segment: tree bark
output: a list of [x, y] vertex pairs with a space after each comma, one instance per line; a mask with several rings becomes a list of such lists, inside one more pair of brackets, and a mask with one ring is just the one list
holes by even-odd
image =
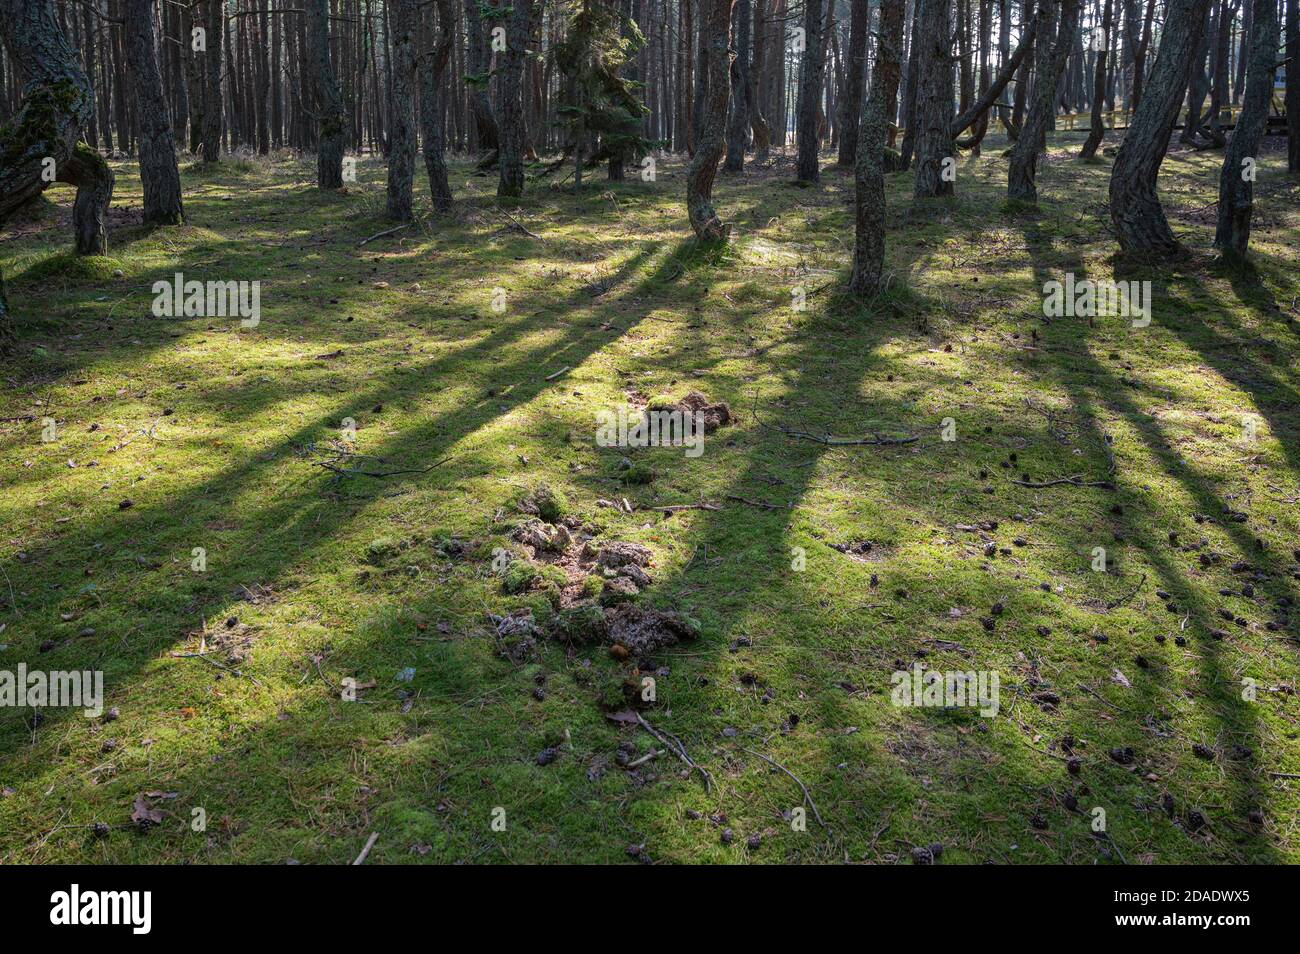
[[1285, 109], [1288, 119], [1288, 132], [1287, 167], [1289, 172], [1300, 172], [1300, 0], [1286, 0], [1286, 56], [1289, 60], [1287, 67], [1288, 82], [1285, 94]]
[[819, 181], [819, 158], [820, 142], [818, 116], [824, 76], [825, 49], [822, 40], [825, 0], [804, 0], [805, 7], [804, 30], [805, 48], [802, 55], [796, 124], [796, 177], [799, 182], [814, 183]]
[[1053, 0], [1042, 0], [1038, 15], [1042, 18], [1038, 34], [1043, 39], [1036, 61], [1037, 76], [1028, 113], [1020, 136], [1013, 149], [1008, 172], [1008, 199], [1032, 204], [1037, 202], [1036, 174], [1039, 155], [1044, 151], [1045, 134], [1050, 120], [1055, 114], [1056, 91], [1073, 43], [1079, 14], [1079, 0], [1061, 0], [1055, 40], [1048, 46]]
[[329, 0], [305, 0], [310, 67], [304, 71], [304, 82], [314, 81], [318, 124], [317, 165], [318, 188], [335, 189], [342, 187], [342, 162], [344, 150], [344, 110], [342, 96], [331, 62], [329, 42]]
[[[868, 0], [851, 0], [850, 28], [844, 93], [841, 102], [841, 120], [842, 130], [839, 143], [838, 164], [843, 167], [855, 166], [859, 127], [864, 118], [861, 114], [866, 72], [866, 54], [870, 15], [870, 5]], [[896, 65], [899, 53], [896, 48], [893, 54]], [[882, 18], [885, 11], [882, 6]]]
[[[480, 161], [481, 166], [496, 162], [499, 146], [499, 131], [486, 86], [476, 81], [469, 84], [469, 104], [473, 116], [476, 139], [475, 146], [487, 153]], [[487, 39], [484, 34], [482, 19], [478, 9], [477, 0], [467, 0], [464, 6], [468, 46], [466, 64], [468, 74], [474, 78], [486, 77], [490, 70], [491, 52]]]
[[442, 121], [443, 79], [453, 48], [456, 22], [451, 0], [435, 0], [438, 20], [437, 38], [431, 51], [424, 59], [421, 75], [421, 119], [423, 139], [423, 153], [434, 210], [443, 213], [450, 209], [453, 201], [444, 154], [444, 142]]
[[[1226, 151], [1220, 177], [1218, 213], [1215, 244], [1229, 258], [1244, 257], [1248, 247], [1253, 209], [1254, 166], [1258, 158], [1258, 150], [1267, 120], [1276, 65], [1278, 28], [1275, 0], [1252, 0], [1250, 59], [1242, 108]], [[1292, 123], [1300, 117], [1288, 117]]]
[[725, 172], [738, 173], [743, 171], [746, 140], [752, 110], [751, 101], [750, 66], [751, 0], [736, 0], [734, 9], [735, 19], [735, 42], [736, 54], [731, 67], [731, 109], [728, 126], [726, 159], [723, 168]]
[[879, 36], [870, 92], [862, 112], [855, 161], [855, 240], [853, 266], [848, 290], [857, 297], [874, 296], [881, 288], [884, 273], [886, 201], [885, 197], [883, 159], [887, 129], [894, 107], [900, 75], [899, 52], [903, 38], [904, 0], [881, 0]]
[[156, 53], [153, 0], [126, 0], [124, 7], [125, 27], [128, 34], [127, 61], [132, 76], [135, 99], [138, 108], [139, 164], [143, 193], [143, 219], [146, 224], [178, 225], [184, 221], [181, 187], [168, 105], [163, 89]]
[[1080, 155], [1084, 159], [1092, 159], [1105, 136], [1105, 130], [1103, 117], [1108, 56], [1113, 34], [1113, 0], [1106, 0], [1101, 25], [1102, 36], [1101, 47], [1096, 53], [1096, 58], [1091, 111], [1091, 125], [1089, 134], [1082, 147]]
[[505, 60], [501, 90], [501, 117], [498, 197], [518, 197], [523, 194], [525, 179], [523, 165], [524, 135], [524, 113], [522, 97], [522, 85], [533, 0], [511, 0], [512, 6], [507, 25]]
[[997, 101], [1034, 45], [1034, 40], [1040, 20], [1036, 17], [1028, 23], [1017, 47], [1002, 67], [992, 83], [973, 104], [953, 121], [950, 127], [950, 134], [954, 138], [961, 134]]
[[[0, 0], [0, 36], [25, 85], [22, 105], [10, 121], [0, 127], [0, 225], [17, 209], [50, 186], [47, 159], [53, 159], [56, 175], [65, 182], [77, 176], [79, 210], [74, 211], [74, 224], [80, 227], [103, 201], [103, 176], [94, 181], [82, 171], [92, 154], [105, 171], [107, 167], [97, 153], [79, 144], [79, 138], [94, 109], [92, 87], [57, 21], [53, 0]], [[12, 353], [15, 335], [0, 275], [0, 354]], [[78, 228], [78, 251], [93, 244], [81, 242]], [[111, 173], [106, 186], [111, 197]]]
[[417, 138], [414, 94], [415, 74], [416, 18], [417, 13], [416, 0], [387, 0], [391, 41], [391, 73], [392, 77], [391, 118], [387, 172], [387, 216], [395, 221], [406, 222], [413, 219], [413, 185]]
[[723, 157], [727, 108], [730, 94], [729, 83], [728, 39], [732, 0], [701, 0], [701, 14], [704, 19], [705, 65], [707, 72], [707, 87], [703, 108], [700, 137], [687, 170], [687, 208], [689, 221], [699, 240], [706, 243], [725, 242], [730, 234], [730, 226], [722, 222], [712, 203], [712, 190], [718, 164]]
[[201, 55], [204, 79], [204, 99], [202, 137], [202, 155], [204, 163], [216, 163], [220, 157], [222, 134], [222, 52], [224, 32], [223, 0], [207, 0], [206, 19], [204, 27], [204, 41], [205, 49]]
[[1157, 178], [1181, 104], [1209, 0], [1170, 0], [1159, 48], [1142, 100], [1130, 121], [1130, 127], [1113, 164], [1109, 190], [1110, 215], [1121, 249], [1127, 253], [1168, 255], [1182, 250], [1170, 229], [1157, 195]]
[[916, 123], [918, 127], [916, 142], [917, 155], [913, 195], [918, 198], [951, 196], [954, 192], [954, 182], [943, 171], [952, 166], [944, 160], [955, 159], [955, 145], [950, 131], [953, 119], [953, 59], [951, 53], [951, 0], [918, 0], [919, 44], [916, 53], [918, 60]]

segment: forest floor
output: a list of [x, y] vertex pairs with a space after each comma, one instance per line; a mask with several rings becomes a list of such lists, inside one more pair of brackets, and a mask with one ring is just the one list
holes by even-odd
[[[866, 309], [838, 298], [852, 243], [852, 176], [828, 166], [819, 187], [795, 188], [789, 161], [717, 182], [717, 207], [735, 229], [728, 249], [702, 254], [689, 239], [680, 162], [661, 162], [657, 182], [592, 180], [578, 197], [540, 182], [506, 215], [496, 210], [495, 179], [454, 166], [455, 214], [358, 245], [385, 228], [383, 161], [362, 160], [357, 183], [334, 195], [314, 190], [312, 164], [288, 157], [182, 168], [189, 226], [144, 231], [134, 163], [118, 163], [109, 259], [69, 256], [71, 191], [59, 186], [31, 218], [9, 224], [0, 258], [20, 328], [20, 356], [0, 372], [0, 667], [103, 670], [107, 715], [0, 708], [0, 862], [352, 862], [375, 833], [370, 862], [904, 862], [938, 843], [944, 862], [1300, 862], [1300, 614], [1287, 614], [1300, 594], [1300, 185], [1274, 153], [1261, 161], [1250, 271], [1225, 270], [1210, 254], [1220, 153], [1172, 153], [1161, 181], [1171, 222], [1192, 250], [1176, 267], [1118, 272], [1104, 208], [1109, 162], [1079, 163], [1076, 135], [1058, 137], [1042, 172], [1037, 215], [1005, 208], [1002, 143], [959, 163], [955, 201], [913, 202], [910, 175], [889, 177], [889, 293]], [[648, 669], [555, 610], [596, 593], [604, 576], [571, 552], [536, 574], [514, 532], [544, 484], [581, 541], [642, 543], [653, 556], [635, 604], [689, 615]], [[599, 447], [595, 413], [697, 393], [729, 405], [733, 422], [707, 435], [703, 449]], [[1067, 274], [1153, 282], [1153, 319], [1045, 317], [1043, 286]], [[260, 280], [261, 320], [153, 317], [154, 281]], [[999, 674], [998, 711], [892, 705], [892, 673], [914, 666]], [[539, 631], [534, 642], [492, 619], [528, 608]], [[885, 445], [823, 443], [824, 436], [918, 438]], [[636, 724], [630, 696], [661, 741]], [[704, 771], [684, 765], [668, 732]]]

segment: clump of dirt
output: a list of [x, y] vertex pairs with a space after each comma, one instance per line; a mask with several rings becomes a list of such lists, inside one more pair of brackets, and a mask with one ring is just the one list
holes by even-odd
[[624, 647], [630, 655], [639, 658], [648, 657], [664, 648], [685, 640], [693, 640], [699, 636], [700, 624], [692, 618], [683, 614], [657, 611], [628, 604], [624, 604], [607, 610], [605, 616], [608, 629], [604, 640], [612, 645]]
[[257, 630], [231, 615], [218, 629], [194, 634], [201, 636], [209, 651], [219, 652], [224, 655], [229, 665], [236, 666], [243, 664], [250, 658], [255, 641]]
[[516, 507], [520, 512], [528, 515], [540, 517], [544, 522], [552, 524], [559, 522], [567, 508], [567, 502], [563, 495], [543, 483], [530, 492], [517, 503]]
[[711, 434], [720, 427], [733, 423], [733, 415], [728, 405], [724, 402], [710, 403], [708, 398], [698, 392], [692, 391], [675, 404], [658, 403], [650, 406], [648, 411], [674, 411], [684, 414], [701, 414], [705, 434]]
[[524, 609], [502, 617], [489, 614], [489, 620], [494, 627], [498, 653], [516, 663], [526, 662], [534, 656], [537, 646], [537, 639], [540, 633], [530, 609]]
[[508, 593], [553, 586], [553, 601], [558, 609], [567, 609], [597, 598], [605, 605], [632, 600], [654, 581], [644, 568], [652, 563], [653, 554], [646, 546], [623, 541], [611, 541], [598, 545], [594, 539], [599, 530], [573, 517], [566, 517], [555, 526], [538, 519], [529, 520], [513, 529], [511, 536], [526, 552], [526, 560], [515, 560], [502, 579]]

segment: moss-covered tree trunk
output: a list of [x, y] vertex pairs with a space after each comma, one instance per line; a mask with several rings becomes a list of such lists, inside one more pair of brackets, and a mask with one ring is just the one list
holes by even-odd
[[415, 84], [416, 0], [389, 0], [388, 7], [391, 42], [391, 111], [392, 123], [390, 132], [387, 177], [387, 215], [395, 221], [406, 222], [413, 219], [413, 186], [417, 141], [414, 89]]
[[[442, 124], [444, 79], [454, 42], [455, 16], [451, 0], [435, 0], [438, 20], [436, 38], [428, 55], [423, 57], [421, 73], [421, 107], [420, 111], [423, 143], [423, 154], [434, 210], [442, 213], [451, 208], [453, 199], [445, 159], [445, 147]], [[427, 15], [426, 23], [431, 21], [433, 14], [431, 9]]]
[[712, 204], [712, 190], [718, 166], [725, 149], [725, 126], [730, 93], [728, 43], [732, 0], [702, 0], [704, 61], [707, 83], [700, 123], [700, 136], [687, 171], [687, 210], [690, 223], [700, 242], [725, 242], [730, 234], [730, 226], [723, 223]]
[[899, 52], [902, 42], [905, 0], [880, 0], [879, 38], [870, 91], [861, 115], [855, 155], [855, 247], [849, 289], [852, 294], [863, 297], [876, 294], [880, 290], [884, 272], [886, 208], [883, 159], [887, 129], [893, 111], [900, 75]]
[[822, 41], [825, 0], [804, 0], [805, 7], [804, 28], [805, 49], [802, 56], [796, 118], [796, 174], [798, 182], [817, 183], [820, 177], [819, 154], [820, 147], [819, 126], [819, 112], [824, 76], [825, 48]]
[[[59, 26], [53, 0], [0, 0], [0, 36], [25, 83], [22, 107], [0, 130], [0, 223], [21, 206], [38, 195], [55, 180], [74, 182], [79, 188], [74, 218], [78, 234], [78, 251], [103, 252], [103, 214], [111, 195], [112, 179], [101, 157], [87, 147], [79, 147], [80, 132], [91, 117], [94, 106], [92, 89], [74, 51]], [[14, 331], [0, 275], [0, 352], [7, 353], [13, 348]], [[95, 231], [86, 223], [99, 222], [99, 241], [82, 241], [83, 234]]]
[[341, 91], [331, 62], [329, 43], [329, 0], [305, 0], [310, 66], [304, 73], [304, 80], [315, 84], [318, 128], [317, 168], [318, 188], [335, 189], [342, 187], [342, 164], [344, 149], [344, 108]]
[[1109, 192], [1110, 215], [1121, 249], [1130, 253], [1165, 255], [1177, 252], [1181, 247], [1172, 234], [1156, 192], [1157, 178], [1184, 95], [1209, 0], [1170, 0], [1158, 52], [1140, 103], [1131, 120], [1128, 132], [1113, 164]]
[[[1285, 95], [1285, 110], [1288, 117], [1288, 172], [1300, 172], [1300, 79], [1288, 79]], [[1287, 72], [1288, 78], [1300, 75], [1300, 0], [1286, 0], [1286, 47], [1285, 56], [1288, 60]]]
[[126, 0], [124, 8], [127, 37], [127, 59], [135, 96], [139, 143], [138, 152], [143, 194], [143, 219], [146, 224], [179, 225], [184, 219], [181, 188], [168, 102], [163, 90], [156, 52], [153, 0]]
[[525, 180], [523, 162], [525, 123], [523, 96], [523, 77], [533, 0], [513, 0], [506, 26], [506, 46], [500, 99], [501, 115], [498, 197], [517, 197], [523, 194]]
[[464, 6], [467, 38], [466, 63], [467, 73], [471, 80], [469, 87], [469, 107], [472, 114], [477, 147], [485, 151], [480, 160], [480, 165], [485, 167], [497, 161], [500, 144], [500, 134], [488, 92], [487, 82], [491, 61], [491, 49], [483, 28], [483, 20], [478, 8], [478, 0], [467, 0]]
[[[1229, 257], [1244, 256], [1248, 247], [1253, 209], [1253, 190], [1258, 151], [1267, 120], [1277, 59], [1275, 52], [1278, 46], [1278, 25], [1274, 0], [1253, 0], [1249, 66], [1242, 109], [1226, 151], [1220, 177], [1218, 213], [1215, 245]], [[1300, 71], [1289, 64], [1293, 76]], [[1290, 122], [1300, 121], [1300, 116], [1292, 116]]]

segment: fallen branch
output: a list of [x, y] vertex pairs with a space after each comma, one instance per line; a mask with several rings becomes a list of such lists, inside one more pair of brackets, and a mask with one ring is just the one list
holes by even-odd
[[916, 443], [920, 438], [916, 436], [911, 436], [900, 438], [892, 438], [876, 436], [872, 438], [839, 438], [831, 435], [819, 436], [811, 433], [789, 429], [778, 425], [777, 429], [788, 436], [810, 440], [829, 446], [901, 446]]
[[415, 468], [386, 471], [368, 471], [355, 468], [348, 468], [340, 467], [335, 461], [320, 461], [314, 462], [314, 466], [318, 466], [341, 476], [355, 475], [376, 478], [383, 478], [400, 475], [426, 473], [454, 458], [448, 457], [423, 468]]
[[807, 787], [801, 779], [782, 765], [769, 757], [759, 752], [742, 747], [743, 750], [762, 759], [785, 774], [797, 783], [802, 790], [805, 800], [812, 810], [815, 818], [823, 829], [827, 828]]
[[355, 866], [363, 864], [372, 848], [378, 839], [378, 832], [372, 832], [359, 855], [351, 864]]
[[362, 247], [372, 241], [405, 229], [410, 227], [413, 223], [408, 222], [397, 226], [374, 234], [364, 239], [358, 243], [358, 248]]
[[262, 686], [255, 677], [244, 673], [240, 670], [221, 663], [211, 658], [206, 653], [186, 653], [174, 652], [170, 654], [173, 658], [198, 658], [217, 668], [230, 673], [238, 677], [245, 677], [260, 687]]
[[1012, 483], [1029, 488], [1040, 489], [1063, 485], [1067, 485], [1079, 487], [1098, 487], [1113, 490], [1117, 488], [1111, 480], [1092, 481], [1083, 479], [1081, 475], [1059, 478], [1041, 482], [1012, 479]]
[[1140, 591], [1145, 582], [1146, 574], [1144, 573], [1136, 586], [1126, 595], [1118, 600], [1109, 602], [1106, 607], [1108, 610], [1116, 608], [1122, 605], [1130, 599]]
[[635, 713], [639, 725], [670, 750], [682, 761], [691, 768], [700, 772], [705, 782], [707, 792], [711, 792], [711, 776], [703, 767], [699, 765], [690, 757], [681, 741], [670, 734], [656, 729], [639, 713]]
[[704, 501], [697, 503], [672, 505], [644, 508], [648, 510], [667, 513], [671, 513], [689, 510], [699, 510], [718, 511], [723, 509], [716, 504]]
[[789, 504], [776, 504], [761, 500], [752, 500], [738, 495], [728, 494], [726, 498], [728, 500], [734, 501], [767, 510], [776, 510], [789, 508]]

